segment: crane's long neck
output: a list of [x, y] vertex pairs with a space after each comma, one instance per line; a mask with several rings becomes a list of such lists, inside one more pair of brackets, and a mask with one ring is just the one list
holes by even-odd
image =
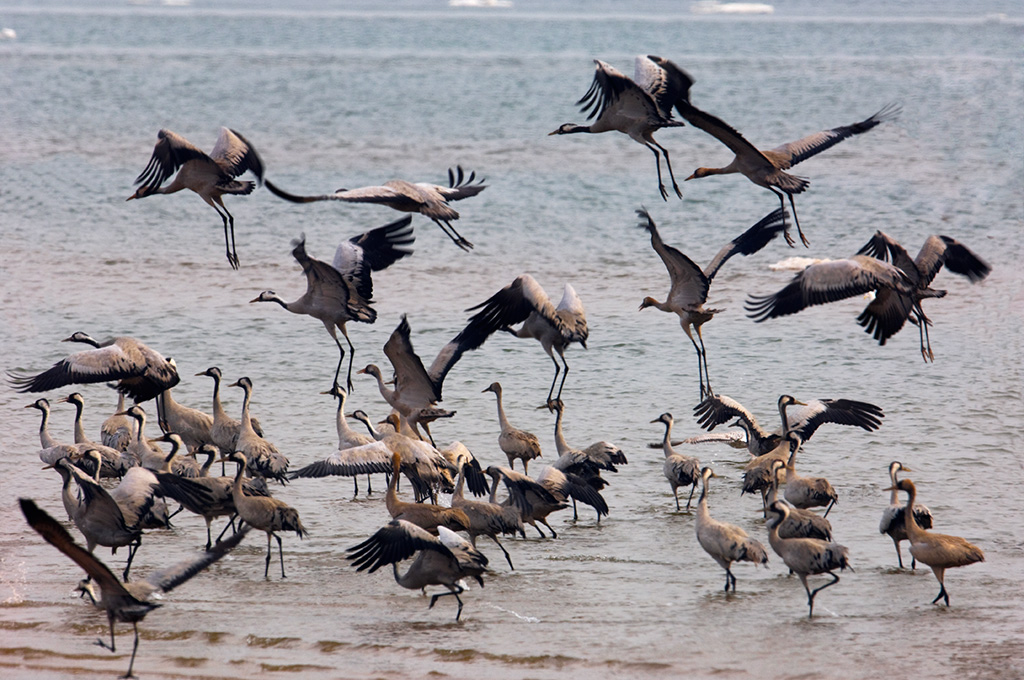
[[916, 489], [911, 483], [907, 488], [908, 494], [908, 500], [904, 510], [905, 530], [908, 538], [913, 543], [926, 538], [927, 532], [918, 525], [914, 516], [913, 508], [916, 500]]
[[94, 465], [93, 479], [96, 483], [100, 483], [102, 463], [102, 456], [97, 450], [91, 450], [88, 454]]
[[565, 440], [562, 430], [562, 416], [563, 412], [561, 408], [557, 408], [556, 411], [556, 419], [554, 435], [556, 444], [556, 448], [560, 456], [561, 455], [572, 450]]
[[789, 431], [789, 421], [787, 411], [788, 403], [782, 402], [780, 400], [779, 411], [781, 423], [781, 435], [784, 439]]
[[503, 407], [502, 394], [500, 390], [495, 391], [497, 401], [497, 410], [500, 427], [503, 431], [511, 428], [510, 424], [507, 418]]
[[492, 504], [497, 504], [497, 494], [500, 478], [496, 475], [492, 475], [492, 485], [490, 490], [489, 501]]
[[39, 432], [40, 440], [42, 448], [46, 449], [58, 445], [58, 443], [48, 431], [48, 423], [50, 412], [48, 408], [41, 408], [42, 417]]
[[790, 453], [786, 462], [787, 478], [788, 481], [790, 475], [796, 477], [795, 468], [795, 463], [796, 457], [801, 445], [799, 441], [793, 442], [795, 441], [788, 440], [790, 445]]
[[83, 423], [83, 406], [82, 402], [77, 400], [73, 402], [76, 408], [76, 417], [74, 423], [74, 439], [75, 443], [89, 443], [89, 440], [85, 433]]
[[221, 380], [219, 375], [212, 375], [214, 382], [214, 386], [212, 404], [214, 419], [218, 421], [222, 421], [229, 418], [222, 405], [219, 395], [220, 384]]
[[457, 482], [454, 490], [452, 496], [453, 501], [458, 500], [464, 500], [464, 495], [463, 491], [465, 479], [465, 466], [460, 460], [459, 465], [459, 472]]
[[707, 499], [709, 488], [708, 480], [705, 476], [702, 483], [702, 491], [698, 503], [696, 520], [702, 523], [710, 518], [708, 507]]
[[237, 468], [235, 477], [232, 486], [232, 494], [233, 498], [239, 498], [245, 496], [242, 487], [242, 480], [246, 465], [245, 457], [240, 457], [237, 463]]
[[673, 421], [668, 419], [665, 423], [665, 432], [662, 445], [666, 458], [674, 453], [671, 443], [671, 432], [673, 425]]
[[137, 424], [136, 443], [141, 446], [146, 445], [144, 433], [146, 422], [146, 416], [144, 412], [140, 411], [136, 411], [132, 416]]
[[205, 451], [207, 458], [206, 462], [201, 466], [200, 471], [200, 477], [209, 477], [209, 472], [215, 460], [216, 456], [213, 450], [207, 450]]
[[397, 486], [401, 465], [399, 456], [395, 453], [392, 460], [392, 474], [388, 486], [385, 499], [386, 507], [391, 515], [394, 516], [400, 503], [397, 493]]
[[242, 410], [241, 426], [245, 430], [255, 434], [255, 431], [252, 426], [250, 412], [249, 410], [251, 394], [251, 388], [247, 385], [243, 385], [243, 390], [244, 394]]
[[167, 473], [172, 473], [172, 462], [179, 450], [179, 445], [177, 441], [171, 440], [172, 447], [170, 452], [165, 457], [160, 472]]
[[891, 488], [890, 501], [890, 505], [896, 506], [899, 505], [899, 501], [897, 485], [898, 481], [897, 480], [896, 470], [894, 468], [890, 468], [889, 475], [890, 473]]
[[395, 405], [395, 399], [394, 390], [389, 389], [386, 385], [379, 371], [375, 371], [373, 375], [376, 379], [380, 393], [387, 403], [393, 406]]
[[778, 474], [781, 466], [773, 466], [770, 471], [770, 479], [769, 488], [764, 501], [764, 506], [767, 507], [777, 500], [777, 496], [779, 480]]
[[336, 418], [336, 427], [340, 445], [344, 442], [351, 441], [357, 437], [358, 433], [350, 427], [344, 414], [345, 398], [343, 395], [339, 400]]

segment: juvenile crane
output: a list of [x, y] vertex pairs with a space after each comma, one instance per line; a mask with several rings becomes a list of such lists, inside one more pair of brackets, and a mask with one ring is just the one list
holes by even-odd
[[[888, 467], [891, 486], [890, 504], [883, 513], [879, 528], [880, 533], [888, 535], [892, 540], [897, 553], [899, 568], [903, 568], [900, 542], [907, 539], [904, 515], [907, 507], [899, 502], [897, 484], [897, 472], [911, 472], [911, 470], [898, 461], [892, 461]], [[933, 518], [930, 510], [925, 506], [918, 504], [913, 509], [915, 523], [923, 529], [931, 529], [933, 525]], [[916, 569], [916, 559], [912, 558], [912, 569]]]
[[[394, 519], [368, 539], [348, 549], [347, 557], [358, 570], [372, 573], [384, 565], [391, 564], [396, 582], [401, 586], [412, 590], [423, 589], [430, 584], [444, 586], [449, 591], [432, 595], [428, 609], [432, 608], [440, 597], [451, 595], [458, 601], [456, 621], [460, 619], [463, 603], [459, 596], [465, 589], [461, 582], [465, 577], [473, 578], [483, 587], [483, 574], [487, 572], [488, 559], [468, 542], [442, 525], [436, 537], [411, 522]], [[404, 575], [398, 572], [398, 562], [416, 556]]]
[[9, 373], [12, 384], [21, 392], [44, 392], [72, 384], [84, 384], [118, 380], [118, 390], [132, 398], [138, 403], [154, 398], [163, 391], [178, 384], [180, 379], [176, 369], [170, 361], [135, 338], [120, 336], [99, 342], [83, 332], [76, 332], [62, 342], [77, 342], [92, 345], [93, 349], [71, 354], [55, 364], [49, 369], [34, 376], [19, 376]]
[[735, 525], [719, 521], [710, 516], [707, 499], [710, 478], [717, 477], [710, 467], [704, 467], [700, 473], [702, 484], [702, 493], [699, 499], [695, 524], [696, 536], [700, 545], [726, 572], [725, 593], [730, 589], [730, 583], [734, 593], [736, 589], [736, 578], [731, 571], [731, 563], [739, 561], [747, 561], [767, 566], [768, 557], [764, 547], [760, 542], [749, 537], [743, 529]]
[[[841, 579], [833, 573], [835, 569], [844, 570], [849, 567], [853, 571], [849, 563], [849, 549], [836, 543], [813, 538], [784, 538], [780, 536], [780, 526], [788, 517], [790, 510], [789, 506], [779, 500], [768, 507], [770, 516], [768, 522], [770, 544], [775, 552], [781, 557], [788, 568], [798, 576], [807, 593], [809, 609], [809, 618], [813, 617], [814, 598], [818, 592], [837, 583]], [[807, 576], [820, 574], [827, 574], [832, 577], [831, 581], [813, 590], [808, 587]]]
[[249, 469], [251, 473], [283, 482], [287, 479], [286, 475], [289, 461], [285, 455], [279, 452], [275, 445], [262, 437], [253, 426], [250, 411], [250, 405], [253, 386], [251, 380], [247, 377], [243, 377], [231, 385], [239, 387], [244, 390], [241, 424], [235, 445], [234, 450], [244, 455], [248, 461]]
[[[984, 561], [984, 554], [982, 550], [961, 537], [930, 532], [918, 526], [913, 512], [904, 512], [905, 532], [911, 544], [910, 552], [913, 557], [931, 568], [940, 585], [939, 594], [931, 601], [934, 605], [942, 598], [949, 607], [949, 597], [944, 585], [945, 570]], [[909, 493], [906, 507], [916, 507], [916, 487], [910, 479], [898, 480], [893, 488]]]
[[893, 335], [899, 331], [907, 319], [919, 327], [921, 355], [925, 361], [934, 361], [927, 327], [932, 323], [923, 313], [921, 302], [924, 298], [937, 298], [946, 296], [946, 290], [935, 290], [929, 287], [942, 266], [955, 273], [965, 276], [973, 284], [986, 278], [992, 267], [958, 241], [947, 236], [933, 235], [928, 237], [916, 258], [912, 260], [907, 252], [899, 243], [883, 232], [877, 231], [873, 238], [857, 253], [892, 262], [912, 280], [916, 287], [911, 296], [884, 288], [880, 290], [856, 321], [882, 345]]
[[449, 186], [443, 186], [427, 183], [413, 183], [403, 180], [391, 180], [380, 186], [369, 186], [351, 190], [339, 189], [332, 194], [309, 196], [299, 196], [284, 191], [267, 180], [267, 188], [280, 198], [297, 203], [305, 203], [328, 200], [336, 200], [348, 202], [382, 204], [400, 212], [419, 213], [431, 219], [457, 246], [466, 251], [473, 249], [473, 244], [461, 236], [450, 223], [459, 218], [459, 214], [448, 203], [478, 195], [486, 186], [483, 179], [476, 181], [475, 171], [465, 176], [463, 169], [457, 166], [456, 170], [448, 169]]
[[383, 270], [398, 260], [413, 253], [408, 247], [415, 241], [409, 216], [343, 241], [338, 247], [332, 264], [310, 257], [306, 252], [304, 235], [292, 243], [292, 255], [300, 265], [306, 278], [307, 289], [302, 296], [291, 302], [286, 302], [272, 290], [266, 290], [249, 302], [274, 302], [289, 312], [311, 316], [322, 323], [338, 347], [340, 355], [334, 379], [336, 385], [346, 352], [337, 335], [337, 331], [341, 332], [349, 346], [349, 364], [346, 387], [350, 392], [352, 388], [352, 364], [354, 349], [346, 329], [348, 320], [374, 324], [377, 314], [371, 306], [373, 291], [371, 273]]
[[517, 459], [521, 460], [523, 465], [523, 473], [527, 475], [527, 467], [530, 460], [541, 457], [541, 447], [538, 437], [532, 433], [513, 427], [508, 420], [503, 407], [502, 396], [502, 388], [499, 382], [494, 382], [481, 392], [491, 392], [496, 395], [500, 433], [498, 439], [499, 447], [505, 454], [509, 463], [509, 467], [514, 469], [513, 461]]
[[593, 81], [588, 91], [576, 103], [593, 123], [583, 126], [566, 122], [548, 136], [578, 133], [600, 133], [615, 130], [623, 133], [655, 154], [660, 194], [665, 201], [669, 198], [662, 178], [660, 156], [664, 155], [673, 189], [678, 197], [683, 197], [674, 177], [668, 151], [654, 140], [653, 134], [662, 128], [685, 126], [683, 122], [672, 119], [672, 108], [680, 101], [687, 101], [693, 78], [671, 61], [652, 55], [638, 55], [635, 60], [633, 80], [627, 77], [609, 64], [595, 59], [596, 68]]
[[719, 310], [704, 307], [712, 280], [723, 264], [735, 254], [750, 255], [762, 249], [785, 227], [784, 210], [780, 209], [773, 212], [719, 250], [709, 264], [702, 270], [688, 257], [677, 249], [663, 242], [656, 226], [646, 208], [636, 211], [641, 220], [639, 226], [650, 233], [652, 247], [662, 260], [669, 273], [671, 285], [666, 301], [660, 302], [652, 297], [645, 297], [640, 305], [640, 310], [650, 307], [678, 315], [681, 326], [697, 352], [701, 397], [712, 393], [708, 372], [706, 354], [701, 332], [702, 325], [710, 320]]
[[[716, 138], [735, 154], [733, 161], [726, 166], [717, 168], [699, 167], [687, 180], [716, 175], [741, 173], [756, 185], [767, 188], [779, 197], [782, 208], [788, 195], [798, 233], [805, 246], [810, 245], [800, 227], [793, 196], [806, 190], [809, 185], [809, 180], [784, 172], [800, 162], [817, 154], [852, 136], [864, 133], [884, 122], [895, 119], [901, 113], [901, 107], [895, 103], [887, 105], [865, 120], [852, 124], [818, 132], [770, 150], [759, 150], [732, 127], [720, 119], [693, 106], [688, 99], [676, 101], [676, 110], [686, 121]], [[792, 245], [793, 241], [786, 233], [787, 241]]]
[[[186, 189], [192, 190], [217, 211], [224, 224], [226, 256], [232, 268], [238, 270], [239, 262], [235, 246], [234, 219], [223, 203], [222, 196], [226, 194], [249, 195], [263, 181], [264, 165], [254, 147], [239, 132], [223, 127], [212, 151], [207, 154], [176, 133], [162, 128], [158, 133], [158, 141], [147, 165], [133, 183], [142, 185], [127, 200], [137, 199], [156, 194], [171, 194]], [[236, 180], [248, 170], [257, 178], [257, 182]], [[176, 172], [172, 182], [165, 187], [160, 186]]]
[[237, 463], [237, 470], [231, 490], [232, 498], [236, 511], [243, 522], [267, 533], [267, 549], [264, 578], [268, 578], [269, 566], [272, 555], [271, 538], [276, 539], [279, 547], [279, 556], [282, 578], [286, 578], [283, 560], [283, 552], [282, 541], [276, 532], [283, 531], [294, 531], [300, 539], [308, 534], [300, 519], [298, 511], [279, 499], [263, 496], [251, 496], [246, 494], [243, 488], [243, 478], [247, 465], [245, 454], [236, 451], [228, 454], [223, 460]]
[[58, 522], [29, 499], [21, 498], [19, 502], [27, 521], [44, 539], [71, 559], [87, 573], [89, 580], [100, 586], [100, 598], [96, 598], [91, 584], [82, 582], [79, 586], [96, 607], [106, 611], [110, 635], [109, 646], [101, 638], [96, 644], [115, 653], [114, 622], [132, 623], [134, 634], [133, 651], [125, 678], [133, 678], [132, 671], [139, 641], [138, 624], [151, 611], [163, 605], [148, 600], [156, 592], [168, 593], [220, 559], [240, 543], [249, 529], [244, 529], [206, 552], [168, 568], [151, 573], [146, 579], [122, 584], [106, 565], [80, 546]]
[[689, 511], [693, 495], [702, 473], [698, 458], [681, 454], [673, 448], [671, 440], [671, 432], [673, 425], [673, 417], [671, 413], [666, 412], [650, 422], [665, 424], [665, 433], [662, 443], [665, 459], [663, 466], [663, 474], [669, 482], [673, 492], [678, 513], [680, 507], [677, 489], [681, 486], [691, 486], [691, 491], [687, 504], [686, 510]]

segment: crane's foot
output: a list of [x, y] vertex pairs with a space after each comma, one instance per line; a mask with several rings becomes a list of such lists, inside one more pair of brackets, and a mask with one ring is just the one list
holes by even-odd
[[673, 181], [673, 188], [678, 198], [682, 199], [683, 195], [680, 188], [677, 183]]
[[659, 190], [663, 200], [667, 201], [668, 199], [668, 193], [664, 184], [663, 183], [659, 183]]

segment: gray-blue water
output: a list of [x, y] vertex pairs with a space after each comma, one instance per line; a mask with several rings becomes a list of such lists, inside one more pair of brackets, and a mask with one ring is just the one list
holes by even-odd
[[[552, 517], [559, 539], [508, 540], [516, 571], [483, 539], [494, 573], [467, 592], [461, 624], [445, 598], [431, 611], [421, 594], [399, 588], [386, 569], [370, 576], [349, 569], [343, 553], [388, 520], [381, 493], [352, 500], [350, 479], [298, 480], [276, 494], [300, 510], [309, 538], [284, 537], [289, 578], [262, 580], [263, 535], [174, 592], [143, 622], [136, 671], [141, 677], [597, 677], [874, 678], [895, 673], [934, 678], [1015, 678], [1024, 674], [1021, 485], [1022, 228], [1024, 224], [1024, 18], [1014, 2], [779, 3], [770, 17], [696, 16], [686, 3], [543, 3], [518, 1], [508, 10], [450, 9], [444, 2], [387, 4], [194, 2], [191, 6], [57, 2], [0, 4], [0, 25], [17, 36], [0, 42], [0, 342], [5, 370], [40, 371], [67, 354], [70, 333], [135, 336], [178, 361], [177, 401], [209, 410], [211, 381], [191, 375], [218, 364], [229, 382], [248, 374], [265, 433], [298, 467], [336, 448], [331, 384], [337, 349], [317, 321], [249, 301], [268, 287], [293, 300], [305, 289], [288, 243], [304, 232], [311, 255], [329, 260], [338, 242], [397, 216], [382, 206], [284, 203], [265, 191], [225, 199], [236, 220], [240, 271], [225, 262], [220, 219], [191, 192], [125, 203], [162, 127], [210, 150], [222, 125], [239, 130], [260, 150], [272, 181], [303, 194], [401, 179], [441, 182], [457, 163], [488, 179], [484, 193], [458, 204], [458, 229], [477, 249], [463, 254], [427, 219], [416, 216], [416, 255], [375, 276], [376, 325], [350, 324], [358, 365], [387, 362], [380, 348], [405, 313], [416, 349], [428, 361], [464, 325], [468, 308], [528, 271], [556, 298], [569, 280], [585, 302], [591, 331], [589, 349], [569, 348], [565, 433], [574, 446], [608, 438], [630, 457], [605, 492], [612, 513], [598, 525], [589, 511]], [[803, 473], [828, 476], [841, 496], [829, 518], [856, 571], [819, 595], [810, 621], [802, 589], [772, 552], [768, 570], [739, 564], [737, 594], [723, 594], [723, 573], [695, 542], [693, 515], [675, 512], [652, 419], [671, 410], [679, 436], [695, 435], [696, 359], [674, 316], [637, 308], [643, 296], [664, 297], [669, 278], [633, 216], [642, 204], [650, 210], [665, 239], [701, 263], [778, 204], [771, 194], [736, 175], [683, 183], [684, 199], [660, 200], [651, 154], [622, 135], [548, 137], [561, 122], [585, 122], [574, 103], [589, 87], [596, 57], [628, 73], [640, 53], [669, 57], [696, 77], [692, 98], [765, 148], [866, 117], [890, 101], [903, 102], [903, 117], [808, 160], [797, 169], [813, 183], [796, 201], [810, 249], [774, 242], [755, 256], [729, 261], [711, 288], [709, 305], [726, 310], [704, 327], [713, 384], [773, 426], [777, 396], [860, 398], [886, 409], [882, 429], [822, 428], [799, 459]], [[0, 674], [6, 677], [110, 677], [126, 669], [131, 628], [120, 624], [116, 656], [91, 644], [106, 633], [106, 618], [72, 595], [80, 570], [26, 527], [14, 500], [29, 495], [60, 517], [59, 476], [40, 469], [34, 397], [3, 386], [0, 395]], [[854, 321], [865, 301], [856, 299], [756, 325], [742, 313], [746, 294], [777, 291], [793, 274], [768, 267], [790, 257], [838, 258], [852, 255], [879, 228], [899, 239], [913, 255], [933, 232], [956, 237], [989, 261], [994, 272], [977, 286], [944, 270], [934, 282], [948, 297], [925, 302], [936, 360], [925, 365], [912, 326], [880, 348]], [[546, 463], [554, 460], [553, 417], [541, 409], [552, 367], [538, 344], [500, 334], [463, 358], [446, 380], [443, 405], [459, 414], [432, 429], [440, 444], [460, 439], [486, 464], [503, 463], [490, 381], [501, 380], [511, 422], [540, 435]], [[928, 569], [897, 571], [891, 542], [876, 529], [888, 500], [886, 467], [896, 458], [908, 466], [939, 531], [963, 536], [985, 549], [986, 562], [947, 572], [952, 608], [931, 606], [939, 586]], [[768, 543], [757, 499], [738, 495], [745, 452], [703, 446], [695, 452], [721, 476], [712, 486], [710, 511]], [[203, 521], [180, 515], [175, 530], [149, 533], [135, 563], [140, 576], [202, 547]], [[700, 165], [725, 165], [732, 156], [718, 141], [690, 127], [659, 132], [680, 180]], [[52, 402], [77, 388], [87, 398], [86, 427], [94, 436], [115, 401], [106, 387], [91, 384], [48, 394]], [[381, 418], [387, 409], [372, 382], [359, 375], [349, 404]], [[74, 410], [55, 403], [50, 432], [69, 442]], [[224, 387], [225, 406], [238, 416], [241, 390]], [[118, 568], [125, 556], [96, 553]]]

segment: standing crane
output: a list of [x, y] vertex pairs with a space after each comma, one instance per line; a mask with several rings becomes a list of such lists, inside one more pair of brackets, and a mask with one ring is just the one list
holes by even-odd
[[[917, 560], [929, 566], [940, 584], [939, 594], [931, 601], [934, 605], [942, 598], [949, 607], [949, 597], [944, 585], [945, 570], [984, 561], [984, 554], [982, 550], [961, 537], [930, 532], [917, 525], [914, 512], [904, 512], [905, 532], [911, 544], [910, 553]], [[915, 508], [916, 488], [911, 479], [898, 480], [893, 488], [908, 493], [907, 508]]]
[[[818, 592], [837, 583], [841, 578], [832, 572], [837, 569], [844, 570], [852, 567], [849, 563], [849, 550], [845, 546], [814, 538], [784, 538], [780, 536], [779, 527], [788, 517], [790, 510], [789, 506], [779, 500], [768, 507], [770, 515], [768, 522], [770, 544], [775, 552], [782, 558], [787, 567], [798, 576], [807, 593], [809, 609], [809, 618], [813, 617], [814, 598]], [[808, 585], [807, 576], [827, 573], [833, 580], [811, 591]]]
[[509, 467], [514, 469], [513, 460], [518, 459], [522, 460], [523, 466], [523, 473], [527, 474], [528, 461], [542, 456], [540, 443], [538, 437], [532, 433], [513, 427], [509, 422], [504, 411], [502, 399], [502, 388], [499, 382], [493, 382], [481, 392], [491, 392], [496, 395], [500, 433], [498, 439], [499, 447], [505, 454], [509, 463]]
[[693, 80], [688, 74], [671, 61], [652, 55], [640, 55], [635, 58], [633, 79], [629, 78], [607, 63], [594, 59], [596, 67], [593, 83], [583, 97], [576, 102], [594, 123], [584, 126], [571, 123], [564, 124], [548, 135], [619, 131], [650, 150], [655, 155], [660, 195], [664, 200], [668, 200], [668, 193], [662, 179], [660, 155], [664, 155], [672, 186], [677, 196], [682, 199], [682, 194], [674, 177], [668, 151], [653, 139], [653, 134], [662, 128], [685, 126], [683, 122], [672, 119], [672, 108], [680, 101], [687, 101]]
[[736, 589], [736, 579], [731, 570], [731, 563], [739, 561], [747, 561], [767, 566], [768, 557], [764, 547], [760, 542], [749, 537], [743, 529], [735, 525], [717, 520], [710, 516], [707, 499], [709, 484], [709, 479], [716, 476], [710, 467], [705, 467], [701, 470], [702, 492], [699, 500], [695, 525], [696, 536], [700, 545], [726, 572], [725, 593], [730, 589], [730, 583], [734, 593]]
[[[899, 502], [897, 485], [898, 481], [897, 472], [911, 472], [911, 470], [898, 461], [892, 461], [889, 466], [889, 474], [891, 485], [890, 503], [883, 513], [879, 528], [880, 533], [888, 535], [893, 541], [898, 557], [899, 569], [903, 568], [900, 542], [907, 539], [904, 515], [907, 507]], [[925, 506], [918, 504], [913, 509], [915, 522], [922, 529], [931, 529], [933, 525], [933, 518], [930, 510]], [[916, 559], [912, 558], [912, 569], [916, 569]]]
[[[263, 181], [264, 165], [254, 147], [239, 132], [223, 127], [212, 151], [207, 154], [178, 134], [163, 128], [158, 133], [158, 141], [147, 165], [133, 183], [142, 185], [127, 200], [137, 199], [156, 194], [171, 194], [189, 188], [216, 210], [224, 225], [226, 256], [233, 270], [240, 267], [235, 245], [234, 219], [223, 203], [222, 196], [226, 194], [249, 195]], [[257, 178], [257, 182], [236, 180], [248, 170]], [[166, 186], [160, 186], [176, 172], [172, 182]]]
[[689, 511], [692, 498], [697, 485], [701, 480], [701, 468], [698, 458], [678, 453], [672, 446], [671, 433], [674, 421], [671, 413], [666, 412], [650, 422], [665, 424], [665, 433], [662, 443], [665, 459], [663, 466], [663, 474], [669, 482], [673, 492], [678, 513], [680, 507], [677, 489], [681, 486], [691, 486], [691, 491], [687, 504], [686, 510]]

